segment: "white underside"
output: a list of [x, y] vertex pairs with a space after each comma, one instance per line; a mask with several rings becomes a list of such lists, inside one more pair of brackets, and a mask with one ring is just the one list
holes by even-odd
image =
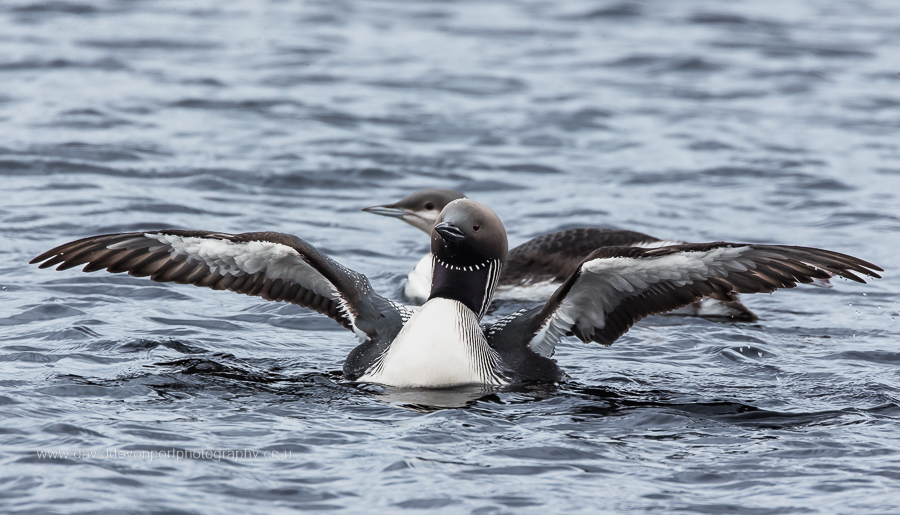
[[404, 291], [405, 296], [414, 304], [421, 305], [425, 303], [430, 295], [433, 269], [432, 258], [432, 254], [428, 253], [419, 261], [414, 269], [408, 274], [407, 281]]
[[[457, 301], [440, 298], [429, 300], [412, 316], [389, 347], [379, 364], [374, 365], [359, 381], [401, 387], [446, 387], [476, 384], [501, 384], [499, 380], [491, 374], [485, 374], [485, 365], [478, 362], [486, 357], [495, 362], [497, 358], [493, 350], [489, 348], [474, 313]], [[472, 339], [472, 333], [466, 334], [466, 327], [476, 327], [475, 342], [466, 341], [467, 337]]]

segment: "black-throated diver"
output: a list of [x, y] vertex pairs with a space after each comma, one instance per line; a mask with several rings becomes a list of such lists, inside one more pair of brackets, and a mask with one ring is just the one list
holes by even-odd
[[643, 317], [685, 306], [705, 296], [728, 301], [737, 293], [768, 292], [838, 275], [862, 283], [856, 273], [878, 278], [879, 267], [851, 256], [814, 248], [724, 243], [685, 244], [652, 248], [630, 247], [602, 247], [588, 254], [543, 306], [517, 312], [487, 326], [479, 322], [490, 302], [507, 257], [507, 235], [499, 218], [489, 208], [465, 198], [450, 202], [439, 215], [432, 229], [433, 281], [428, 301], [414, 312], [375, 293], [365, 276], [346, 268], [297, 237], [273, 232], [230, 234], [202, 231], [163, 230], [94, 236], [63, 244], [31, 260], [42, 268], [58, 265], [57, 271], [84, 264], [83, 271], [124, 272], [162, 282], [186, 283], [294, 303], [323, 313], [357, 334], [361, 341], [344, 362], [346, 379], [403, 387], [446, 387], [469, 384], [501, 385], [531, 381], [556, 381], [566, 377], [551, 357], [562, 336], [573, 334], [583, 341], [609, 345]]

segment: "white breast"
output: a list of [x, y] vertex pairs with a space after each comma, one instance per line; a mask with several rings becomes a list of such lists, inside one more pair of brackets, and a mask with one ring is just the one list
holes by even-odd
[[432, 255], [430, 252], [420, 260], [417, 265], [408, 275], [407, 282], [404, 291], [405, 296], [413, 303], [421, 305], [425, 303], [430, 295], [432, 282], [433, 265], [432, 262]]
[[488, 346], [475, 314], [458, 301], [440, 298], [436, 298], [429, 301], [417, 311], [403, 328], [381, 359], [358, 380], [400, 387], [447, 387], [472, 384], [504, 384], [494, 371], [500, 357]]

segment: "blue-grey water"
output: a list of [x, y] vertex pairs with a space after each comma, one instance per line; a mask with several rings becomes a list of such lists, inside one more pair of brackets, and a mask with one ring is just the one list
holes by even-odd
[[[895, 514], [900, 511], [900, 242], [900, 2], [893, 0], [468, 1], [3, 0], [0, 17], [0, 513], [277, 513], [301, 510], [346, 513], [592, 513]], [[761, 319], [752, 325], [663, 316], [645, 319], [610, 348], [566, 340], [556, 357], [572, 379], [560, 385], [499, 391], [402, 392], [345, 383], [338, 373], [356, 338], [329, 319], [296, 306], [122, 275], [39, 270], [26, 261], [52, 246], [88, 235], [153, 228], [191, 228], [234, 232], [273, 230], [298, 235], [369, 278], [379, 291], [399, 300], [405, 275], [427, 249], [427, 238], [410, 226], [359, 211], [429, 186], [456, 188], [489, 205], [504, 219], [513, 245], [552, 230], [587, 225], [638, 230], [666, 239], [781, 243], [823, 247], [861, 257], [887, 268], [884, 279], [861, 285], [838, 279], [831, 289], [807, 287], [744, 298]]]

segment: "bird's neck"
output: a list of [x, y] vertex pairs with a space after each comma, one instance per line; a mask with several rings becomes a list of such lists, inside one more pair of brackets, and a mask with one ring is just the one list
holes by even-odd
[[484, 315], [491, 300], [500, 273], [501, 263], [496, 260], [489, 261], [479, 265], [462, 267], [452, 265], [435, 258], [433, 268], [431, 293], [429, 299], [438, 298], [445, 298], [459, 301], [477, 315], [479, 319]]

